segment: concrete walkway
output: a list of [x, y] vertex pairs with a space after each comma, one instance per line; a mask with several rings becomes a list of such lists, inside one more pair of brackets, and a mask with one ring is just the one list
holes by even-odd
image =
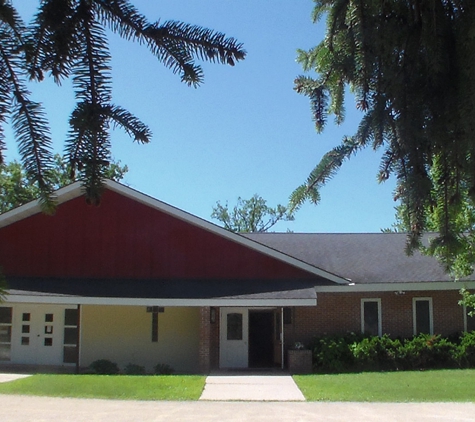
[[205, 387], [199, 400], [216, 401], [305, 401], [304, 397], [290, 375], [285, 375], [281, 374], [277, 375], [247, 374], [230, 374], [224, 373], [211, 375], [207, 377]]
[[30, 374], [25, 374], [5, 373], [0, 373], [0, 383], [6, 382], [13, 381], [17, 379], [23, 378], [31, 376]]

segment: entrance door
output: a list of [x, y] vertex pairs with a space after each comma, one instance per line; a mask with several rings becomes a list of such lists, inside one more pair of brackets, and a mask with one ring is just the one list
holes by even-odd
[[274, 312], [271, 310], [249, 310], [249, 367], [254, 368], [269, 368], [274, 366]]
[[60, 306], [36, 305], [22, 305], [13, 307], [13, 317], [11, 351], [11, 362], [14, 363], [46, 365], [58, 365], [62, 364], [64, 317], [64, 307]]
[[248, 368], [248, 312], [247, 308], [221, 308], [220, 313], [220, 368]]

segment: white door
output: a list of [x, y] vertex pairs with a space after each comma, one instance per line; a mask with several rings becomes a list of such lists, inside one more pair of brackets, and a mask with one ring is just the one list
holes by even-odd
[[248, 308], [221, 308], [220, 313], [220, 368], [248, 368]]
[[64, 311], [65, 307], [61, 306], [35, 305], [19, 305], [13, 307], [13, 317], [11, 345], [11, 362], [15, 363], [45, 365], [61, 365], [63, 361], [63, 344], [64, 318]]

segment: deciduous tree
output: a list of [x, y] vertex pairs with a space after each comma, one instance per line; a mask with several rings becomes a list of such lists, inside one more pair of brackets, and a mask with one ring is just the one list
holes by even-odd
[[[37, 184], [29, 178], [26, 171], [18, 161], [12, 161], [12, 162], [0, 165], [0, 214], [31, 201], [40, 198], [41, 192]], [[53, 189], [58, 189], [76, 181], [69, 162], [64, 157], [59, 154], [55, 154], [53, 164], [50, 170], [50, 179]], [[120, 161], [116, 162], [112, 161], [105, 171], [105, 177], [112, 180], [121, 181], [128, 171], [128, 167], [121, 165]]]
[[279, 204], [274, 208], [268, 206], [267, 201], [255, 193], [249, 200], [238, 197], [237, 203], [231, 210], [227, 202], [224, 206], [218, 201], [213, 209], [211, 217], [221, 222], [225, 228], [231, 231], [240, 233], [249, 232], [265, 232], [272, 228], [279, 221], [294, 221], [294, 213], [284, 206]]

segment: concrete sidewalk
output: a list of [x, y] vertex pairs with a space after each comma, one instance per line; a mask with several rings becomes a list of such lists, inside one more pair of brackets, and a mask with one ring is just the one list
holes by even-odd
[[290, 375], [274, 375], [230, 374], [225, 373], [211, 375], [207, 377], [205, 387], [199, 400], [214, 401], [305, 401], [304, 397]]
[[31, 376], [30, 374], [25, 374], [5, 373], [0, 373], [0, 383], [6, 382], [13, 381], [17, 379], [23, 378]]

